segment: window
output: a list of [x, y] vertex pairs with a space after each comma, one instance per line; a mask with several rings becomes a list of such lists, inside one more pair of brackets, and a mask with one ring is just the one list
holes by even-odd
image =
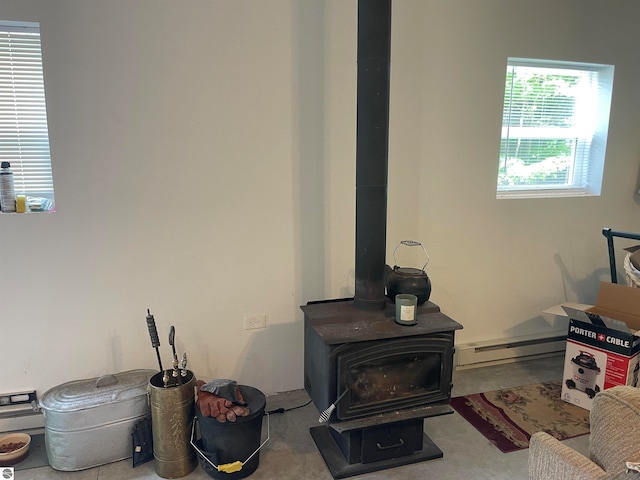
[[599, 195], [601, 190], [613, 79], [614, 66], [509, 58], [507, 66], [497, 188], [497, 198], [508, 198]]
[[10, 162], [13, 173], [16, 195], [26, 195], [30, 211], [43, 210], [53, 210], [54, 192], [50, 156], [39, 27], [38, 23], [10, 22], [0, 21], [0, 160]]

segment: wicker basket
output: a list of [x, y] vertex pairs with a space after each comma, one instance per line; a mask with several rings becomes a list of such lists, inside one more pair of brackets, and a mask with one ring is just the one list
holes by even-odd
[[624, 267], [626, 275], [626, 279], [627, 285], [631, 287], [640, 288], [640, 271], [632, 264], [631, 259], [631, 253], [629, 253], [625, 256], [624, 263]]

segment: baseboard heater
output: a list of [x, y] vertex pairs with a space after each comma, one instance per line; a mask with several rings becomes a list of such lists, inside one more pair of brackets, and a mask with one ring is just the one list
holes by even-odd
[[456, 368], [470, 368], [511, 362], [564, 353], [566, 346], [566, 334], [558, 334], [551, 336], [528, 336], [465, 344], [456, 346]]
[[5, 432], [23, 430], [37, 429], [44, 426], [44, 417], [39, 408], [36, 390], [24, 392], [0, 394], [0, 432]]

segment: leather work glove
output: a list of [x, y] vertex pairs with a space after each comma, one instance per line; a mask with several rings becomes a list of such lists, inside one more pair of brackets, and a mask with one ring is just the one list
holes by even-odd
[[241, 405], [246, 405], [240, 391], [239, 387], [235, 386], [234, 398], [238, 399], [234, 401], [202, 389], [203, 385], [206, 389], [208, 384], [200, 380], [196, 383], [197, 389], [197, 394], [196, 403], [203, 416], [213, 417], [221, 423], [228, 421], [235, 422], [237, 418], [249, 415], [250, 411], [248, 407]]

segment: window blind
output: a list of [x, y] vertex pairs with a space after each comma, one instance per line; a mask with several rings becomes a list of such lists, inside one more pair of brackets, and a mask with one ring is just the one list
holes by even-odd
[[[509, 59], [506, 79], [500, 153], [500, 169], [498, 179], [498, 191], [508, 192], [513, 191], [557, 189], [570, 189], [577, 192], [598, 191], [591, 185], [601, 181], [602, 164], [593, 147], [604, 134], [605, 144], [607, 125], [598, 125], [598, 117], [604, 117], [605, 97], [610, 98], [613, 67], [596, 65], [520, 59]], [[607, 89], [606, 95], [599, 92]]]
[[[589, 145], [594, 134], [593, 116], [597, 87], [597, 73], [583, 70], [570, 70], [511, 65], [507, 75], [508, 83], [505, 92], [501, 156], [506, 159], [517, 158], [526, 167], [543, 161], [547, 163], [545, 177], [536, 182], [538, 186], [548, 185], [586, 189], [589, 163]], [[560, 162], [565, 161], [566, 169]]]
[[4, 25], [0, 21], [0, 160], [10, 162], [14, 177], [15, 190], [17, 194], [48, 197], [52, 200], [54, 191], [50, 155], [42, 63], [40, 36], [38, 27], [31, 26]]

